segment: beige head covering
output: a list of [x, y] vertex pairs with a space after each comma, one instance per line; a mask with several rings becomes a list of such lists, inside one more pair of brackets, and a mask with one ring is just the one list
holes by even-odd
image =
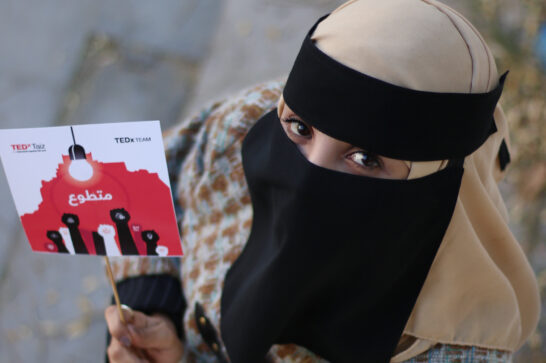
[[[454, 214], [416, 304], [403, 333], [411, 337], [410, 344], [401, 344], [392, 361], [397, 362], [410, 358], [428, 349], [437, 342], [477, 346], [513, 351], [519, 348], [536, 327], [539, 316], [539, 294], [534, 274], [522, 250], [507, 226], [507, 213], [496, 183], [502, 178], [497, 155], [503, 138], [508, 142], [506, 119], [499, 105], [494, 114], [497, 130], [479, 149], [465, 159], [462, 183]], [[482, 93], [495, 88], [499, 78], [493, 57], [480, 34], [465, 18], [449, 7], [433, 0], [352, 0], [343, 4], [317, 26], [312, 38], [320, 49], [338, 61], [361, 72], [394, 84], [417, 90], [440, 92]], [[431, 162], [411, 162], [409, 178], [416, 178], [438, 171], [446, 165], [446, 161], [439, 160]], [[284, 106], [282, 95], [277, 107], [280, 115]]]

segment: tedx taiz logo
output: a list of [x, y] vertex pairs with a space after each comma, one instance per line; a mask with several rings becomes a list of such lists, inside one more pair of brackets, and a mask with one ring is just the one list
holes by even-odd
[[22, 144], [10, 144], [10, 149], [15, 153], [19, 153], [38, 152], [45, 152], [46, 150], [45, 144], [33, 143], [26, 143]]

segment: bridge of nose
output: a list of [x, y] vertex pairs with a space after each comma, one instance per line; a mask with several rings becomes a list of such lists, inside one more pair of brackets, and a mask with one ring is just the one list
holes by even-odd
[[299, 148], [300, 150], [309, 161], [314, 164], [323, 167], [336, 170], [340, 168], [344, 153], [350, 149], [351, 145], [345, 142], [333, 138], [328, 135], [323, 133], [316, 129], [313, 129], [313, 137], [311, 142]]

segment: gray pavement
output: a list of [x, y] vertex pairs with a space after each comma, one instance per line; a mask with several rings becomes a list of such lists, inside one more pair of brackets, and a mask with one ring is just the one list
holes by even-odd
[[[222, 9], [218, 0], [165, 0], [160, 3], [148, 2], [85, 0], [77, 1], [55, 0], [44, 2], [28, 0], [18, 1], [0, 1], [0, 128], [29, 127], [151, 119], [160, 119], [164, 129], [176, 121], [192, 94], [202, 61], [210, 53], [210, 46]], [[0, 243], [0, 362], [98, 362], [104, 359], [106, 326], [102, 312], [109, 302], [111, 290], [105, 279], [102, 259], [90, 256], [55, 256], [32, 253], [18, 219], [3, 171], [0, 176], [0, 227], [4, 231]]]
[[[305, 33], [314, 21], [343, 2], [338, 0], [167, 0], [156, 2], [89, 0], [1, 0], [0, 8], [0, 128], [153, 119], [161, 119], [164, 130], [182, 117], [196, 111], [206, 102], [260, 81], [287, 75]], [[103, 309], [109, 302], [111, 291], [105, 278], [101, 259], [89, 256], [51, 256], [32, 253], [20, 225], [2, 169], [0, 173], [0, 225], [4, 237], [0, 239], [0, 363], [23, 362], [100, 362], [105, 348]], [[448, 1], [450, 5], [467, 15], [460, 2]]]

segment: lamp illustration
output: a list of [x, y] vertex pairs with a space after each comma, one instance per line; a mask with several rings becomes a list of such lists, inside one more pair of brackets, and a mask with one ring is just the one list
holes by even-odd
[[71, 163], [68, 169], [70, 175], [75, 179], [79, 181], [86, 181], [90, 179], [93, 175], [93, 169], [91, 165], [87, 162], [86, 158], [85, 149], [80, 145], [76, 144], [76, 143], [72, 126], [70, 128], [72, 135], [73, 140], [73, 144], [69, 147], [68, 151]]

